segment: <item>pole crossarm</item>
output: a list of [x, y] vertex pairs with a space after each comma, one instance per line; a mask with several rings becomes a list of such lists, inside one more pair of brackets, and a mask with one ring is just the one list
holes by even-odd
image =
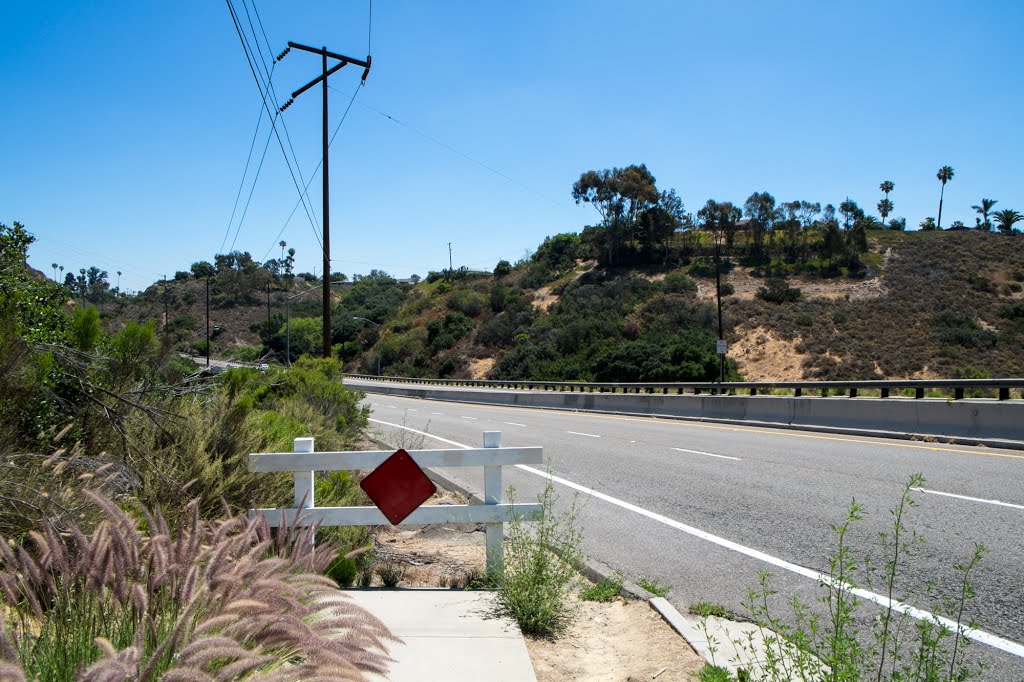
[[288, 47], [304, 51], [354, 64], [369, 69], [371, 64], [371, 58], [368, 56], [366, 61], [360, 60], [326, 50], [326, 48], [316, 48], [289, 41]]

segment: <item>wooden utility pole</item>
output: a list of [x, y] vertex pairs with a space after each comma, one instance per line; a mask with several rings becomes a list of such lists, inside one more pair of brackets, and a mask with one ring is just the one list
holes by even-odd
[[[328, 51], [325, 47], [315, 48], [289, 41], [288, 48], [278, 56], [278, 62], [293, 48], [321, 56], [322, 74], [292, 93], [291, 98], [278, 110], [282, 112], [290, 106], [297, 97], [317, 84], [322, 82], [322, 137], [323, 171], [322, 175], [323, 227], [323, 300], [322, 304], [323, 316], [323, 358], [331, 357], [331, 310], [330, 279], [331, 275], [330, 254], [329, 170], [328, 89], [328, 77], [350, 63], [364, 67], [362, 82], [368, 75], [372, 60], [368, 55], [365, 62]], [[328, 69], [328, 58], [335, 59], [339, 62]]]

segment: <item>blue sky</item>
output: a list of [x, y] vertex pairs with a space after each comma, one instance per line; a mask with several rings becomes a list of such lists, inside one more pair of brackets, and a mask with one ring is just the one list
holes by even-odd
[[[882, 179], [894, 180], [896, 213], [913, 226], [938, 210], [937, 168], [951, 164], [957, 175], [947, 187], [942, 223], [974, 223], [972, 205], [987, 197], [1024, 212], [1021, 169], [1024, 54], [1019, 46], [1024, 3], [1014, 2], [604, 2], [427, 2], [375, 0], [372, 10], [373, 69], [339, 132], [331, 153], [331, 234], [334, 269], [350, 274], [380, 268], [400, 277], [445, 268], [451, 241], [455, 265], [491, 269], [499, 259], [517, 260], [551, 234], [577, 230], [598, 218], [591, 208], [572, 203], [571, 184], [584, 170], [646, 162], [662, 188], [675, 187], [691, 212], [711, 198], [741, 202], [753, 191], [769, 191], [779, 200], [804, 199], [837, 204], [848, 195], [873, 213]], [[229, 223], [262, 102], [224, 2], [189, 0], [172, 3], [55, 1], [0, 3], [0, 222], [22, 221], [37, 237], [29, 261], [47, 274], [54, 260], [72, 271], [90, 265], [123, 272], [121, 286], [135, 290], [233, 245], [259, 259], [277, 256], [279, 238], [296, 248], [298, 270], [320, 270], [319, 244], [302, 209], [285, 225], [298, 196], [276, 141], [272, 139], [244, 221]], [[259, 0], [258, 11], [275, 54], [292, 39], [362, 59], [367, 54], [369, 2]], [[283, 116], [305, 179], [320, 160], [320, 91], [303, 94]], [[279, 101], [320, 72], [319, 58], [293, 50], [273, 71]], [[331, 128], [338, 124], [362, 73], [351, 65], [331, 78]], [[263, 120], [242, 204], [269, 130]], [[320, 220], [320, 176], [308, 192]]]

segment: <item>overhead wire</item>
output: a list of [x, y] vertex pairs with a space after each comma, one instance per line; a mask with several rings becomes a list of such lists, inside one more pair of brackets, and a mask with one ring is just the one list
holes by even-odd
[[363, 102], [359, 102], [360, 105], [428, 140], [475, 164], [513, 184], [543, 199], [555, 207], [560, 207], [559, 203], [545, 194], [519, 181], [479, 160], [472, 157], [449, 144], [432, 136], [397, 118]]
[[[233, 209], [218, 253], [223, 253], [236, 214], [241, 195], [245, 185], [245, 180], [247, 176], [256, 142], [259, 130], [262, 124], [263, 116], [263, 108], [261, 104], [258, 111], [257, 125], [252, 138], [246, 162], [234, 203]], [[268, 142], [273, 132], [268, 131]]]
[[[333, 143], [335, 138], [339, 132], [349, 113], [361, 88], [361, 82], [356, 87], [342, 116], [330, 137], [328, 143], [328, 149]], [[281, 229], [275, 238], [273, 243], [264, 256], [264, 260], [279, 242], [281, 236], [284, 232], [298, 208], [300, 201], [296, 203]], [[306, 184], [303, 192], [308, 194], [309, 187], [312, 183], [323, 164], [323, 158], [321, 157], [320, 161], [314, 169], [309, 180]], [[337, 90], [330, 85], [331, 89]]]
[[[282, 116], [281, 121], [282, 128], [285, 133], [285, 137], [292, 155], [295, 160], [295, 166], [300, 182], [304, 185], [306, 184], [301, 170], [301, 166], [298, 161], [298, 156], [294, 148], [285, 119]], [[256, 44], [257, 53], [265, 71], [267, 70], [266, 62], [263, 55], [251, 16], [249, 13], [247, 0], [241, 0], [251, 30]], [[280, 104], [272, 80], [268, 79], [266, 83], [266, 88], [274, 105], [276, 111], [280, 112]], [[321, 229], [316, 219], [315, 211], [312, 211], [316, 231]], [[268, 54], [272, 54], [268, 41]], [[252, 0], [254, 9], [256, 0]]]
[[267, 99], [268, 92], [264, 91], [251, 54], [251, 50], [231, 0], [225, 0], [235, 28], [243, 48], [248, 64], [261, 95], [264, 107], [271, 122], [272, 129], [284, 156], [287, 168], [298, 193], [305, 212], [316, 237], [322, 248], [322, 243], [317, 232], [317, 224], [303, 198], [302, 189], [293, 169], [292, 164], [276, 126], [276, 119], [270, 109]]
[[229, 251], [233, 251], [239, 235], [243, 223], [247, 214], [262, 167], [264, 161], [268, 150], [271, 138], [269, 133], [263, 148], [262, 154], [251, 184], [249, 193], [233, 239]]

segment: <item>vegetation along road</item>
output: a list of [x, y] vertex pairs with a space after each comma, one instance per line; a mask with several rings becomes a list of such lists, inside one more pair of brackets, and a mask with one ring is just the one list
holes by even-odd
[[[888, 592], [884, 578], [884, 545], [891, 542], [893, 516], [887, 512], [900, 501], [902, 488], [918, 472], [927, 479], [911, 493], [917, 504], [905, 513], [901, 543], [915, 531], [926, 539], [901, 554], [893, 596], [932, 613], [948, 613], [942, 599], [961, 593], [963, 574], [955, 566], [969, 564], [977, 542], [985, 545], [985, 555], [969, 574], [978, 595], [964, 610], [963, 620], [975, 622], [979, 631], [970, 652], [988, 666], [984, 679], [1019, 680], [1024, 676], [1024, 620], [1020, 571], [1024, 558], [1019, 529], [1024, 516], [1024, 495], [1019, 484], [1024, 454], [1002, 450], [654, 419], [440, 402], [368, 394], [372, 422], [389, 442], [422, 442], [422, 447], [479, 446], [484, 430], [501, 430], [505, 446], [542, 446], [563, 505], [568, 506], [575, 490], [585, 504], [581, 517], [586, 554], [635, 581], [645, 580], [673, 586], [668, 597], [683, 612], [694, 602], [711, 602], [743, 615], [749, 588], [757, 588], [761, 570], [772, 573], [771, 585], [779, 592], [772, 603], [779, 616], [792, 613], [787, 601], [794, 595], [813, 605], [822, 594], [816, 572], [828, 573], [838, 545], [832, 526], [842, 522], [853, 499], [865, 507], [864, 519], [854, 523], [846, 538], [858, 568], [852, 578], [866, 599]], [[546, 472], [521, 466], [504, 474], [519, 499], [530, 499], [543, 488]], [[482, 472], [452, 469], [441, 472], [472, 491], [482, 491]], [[859, 618], [867, 622], [880, 611], [868, 603], [859, 608]]]

